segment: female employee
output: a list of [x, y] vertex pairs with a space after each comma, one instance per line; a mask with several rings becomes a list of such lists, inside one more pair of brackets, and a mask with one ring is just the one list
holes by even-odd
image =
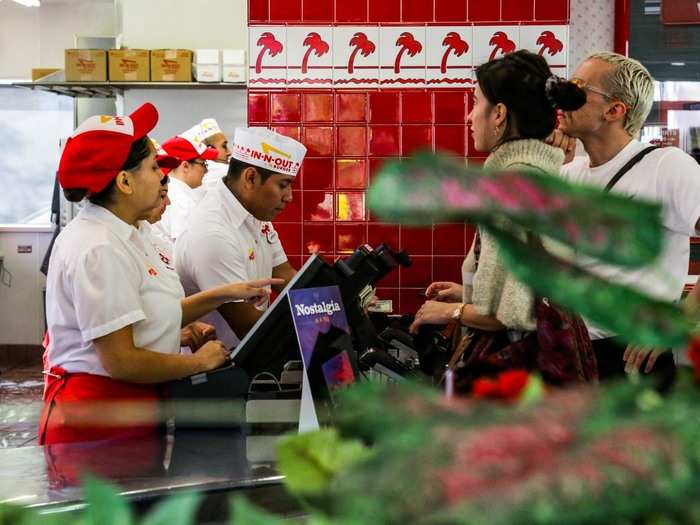
[[45, 444], [151, 434], [157, 425], [157, 383], [217, 368], [226, 361], [228, 351], [219, 341], [209, 341], [194, 355], [179, 354], [180, 328], [226, 302], [243, 299], [255, 302], [268, 299], [265, 286], [280, 283], [273, 279], [225, 285], [186, 298], [174, 272], [168, 270], [150, 243], [146, 243], [135, 227], [160, 201], [163, 175], [156, 161], [156, 151], [146, 135], [156, 126], [158, 115], [154, 105], [146, 103], [128, 117], [95, 116], [86, 120], [69, 139], [62, 154], [58, 171], [59, 181], [69, 201], [89, 200], [78, 215], [56, 239], [47, 281], [47, 320], [50, 343], [48, 349], [48, 381], [39, 431], [39, 442]]

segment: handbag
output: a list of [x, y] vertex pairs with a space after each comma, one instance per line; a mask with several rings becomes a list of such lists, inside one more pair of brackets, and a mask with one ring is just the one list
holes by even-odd
[[[447, 367], [454, 372], [455, 390], [464, 393], [471, 391], [472, 381], [483, 376], [491, 376], [507, 370], [520, 369], [539, 373], [547, 383], [555, 385], [597, 381], [598, 376], [596, 359], [585, 323], [580, 316], [552, 302], [547, 297], [535, 296], [534, 301], [535, 330], [518, 335], [506, 330], [491, 331], [469, 328], [456, 345]], [[536, 250], [544, 250], [540, 238], [528, 233], [528, 243]]]

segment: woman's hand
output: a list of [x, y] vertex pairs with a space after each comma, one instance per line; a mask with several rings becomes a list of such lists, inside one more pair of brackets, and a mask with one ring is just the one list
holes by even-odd
[[181, 329], [181, 340], [180, 345], [184, 347], [189, 347], [194, 352], [206, 342], [214, 340], [216, 336], [216, 332], [215, 327], [206, 323], [199, 321], [195, 321]]
[[204, 344], [192, 357], [198, 360], [199, 364], [200, 372], [204, 372], [212, 370], [224, 364], [228, 359], [230, 353], [228, 349], [224, 346], [222, 342], [218, 340], [214, 340]]
[[244, 300], [257, 306], [264, 304], [270, 294], [269, 286], [281, 286], [286, 282], [282, 279], [274, 278], [263, 279], [240, 283], [233, 283], [226, 286], [226, 293], [229, 301], [236, 300]]
[[453, 303], [462, 301], [463, 293], [463, 286], [457, 283], [451, 282], [435, 282], [430, 284], [425, 293], [427, 298], [435, 301]]
[[424, 303], [415, 315], [415, 318], [409, 329], [410, 333], [417, 333], [421, 325], [428, 324], [435, 325], [446, 324], [450, 321], [455, 310], [455, 304], [428, 300]]

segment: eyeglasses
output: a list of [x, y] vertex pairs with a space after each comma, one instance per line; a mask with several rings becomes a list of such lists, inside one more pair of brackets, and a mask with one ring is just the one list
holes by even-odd
[[198, 159], [190, 161], [191, 164], [197, 164], [203, 167], [205, 169], [203, 170], [208, 170], [208, 162], [205, 160], [201, 160]]
[[609, 100], [613, 100], [614, 98], [613, 96], [597, 88], [592, 87], [588, 85], [586, 81], [578, 78], [574, 78], [569, 81], [576, 85], [581, 89], [595, 93], [600, 95]]

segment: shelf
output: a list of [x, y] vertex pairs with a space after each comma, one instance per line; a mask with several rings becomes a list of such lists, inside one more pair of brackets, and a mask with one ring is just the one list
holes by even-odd
[[230, 90], [247, 89], [247, 85], [243, 83], [210, 83], [188, 82], [18, 82], [11, 84], [16, 87], [45, 91], [76, 98], [103, 98], [114, 97], [120, 90], [133, 89], [219, 89]]

